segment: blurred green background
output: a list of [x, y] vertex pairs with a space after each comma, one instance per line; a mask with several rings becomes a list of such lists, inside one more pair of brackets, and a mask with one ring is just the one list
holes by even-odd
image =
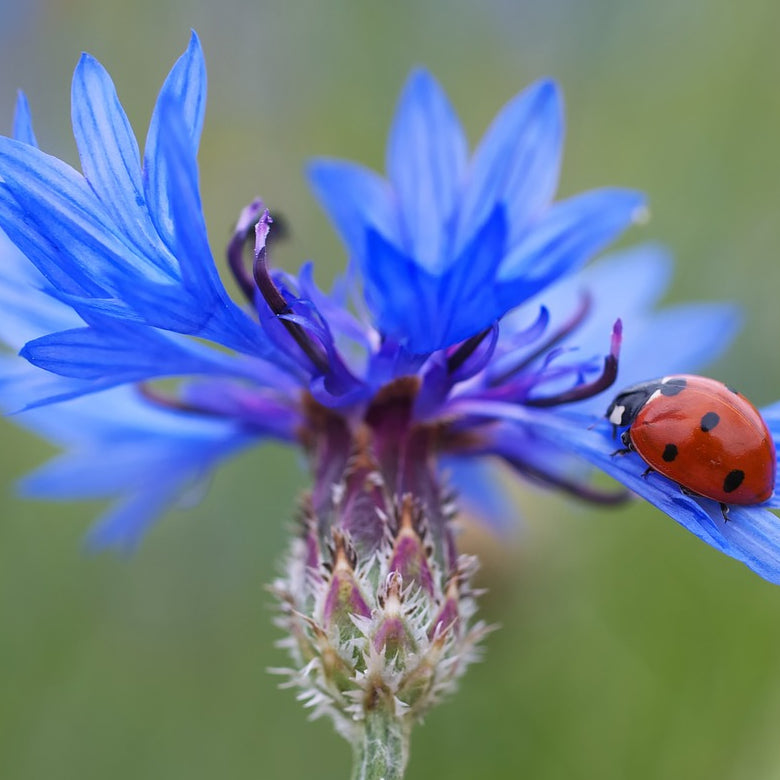
[[[780, 268], [780, 91], [780, 5], [770, 0], [619, 1], [615, 0], [327, 2], [32, 0], [0, 0], [0, 129], [9, 130], [16, 87], [28, 91], [43, 147], [75, 162], [69, 123], [70, 74], [82, 49], [93, 53], [110, 69], [131, 119], [142, 138], [158, 87], [194, 27], [202, 38], [209, 67], [210, 99], [200, 159], [206, 213], [217, 257], [241, 206], [258, 193], [292, 222], [292, 239], [276, 251], [276, 261], [293, 270], [304, 258], [316, 257], [321, 280], [343, 264], [341, 249], [302, 181], [302, 165], [309, 154], [349, 156], [381, 169], [386, 132], [397, 95], [410, 66], [423, 62], [439, 76], [475, 141], [502, 102], [541, 74], [558, 77], [567, 97], [568, 137], [561, 195], [604, 184], [638, 187], [651, 199], [652, 220], [628, 238], [667, 242], [680, 261], [670, 299], [733, 299], [745, 306], [746, 326], [732, 351], [709, 372], [738, 386], [760, 404], [779, 398]], [[350, 754], [326, 722], [308, 723], [298, 705], [264, 669], [283, 663], [264, 585], [273, 578], [304, 476], [294, 453], [271, 447], [248, 453], [221, 470], [200, 506], [170, 513], [131, 559], [82, 554], [81, 537], [100, 506], [22, 502], [13, 497], [13, 481], [52, 453], [50, 448], [4, 421], [0, 451], [0, 777], [15, 780], [74, 778], [345, 778]], [[472, 531], [464, 542], [483, 557], [484, 614], [503, 628], [488, 638], [485, 662], [469, 671], [458, 696], [436, 710], [414, 734], [409, 778], [693, 778], [758, 780], [780, 776], [780, 590], [705, 546], [649, 506], [600, 513], [531, 491], [518, 491], [525, 523], [509, 544]]]

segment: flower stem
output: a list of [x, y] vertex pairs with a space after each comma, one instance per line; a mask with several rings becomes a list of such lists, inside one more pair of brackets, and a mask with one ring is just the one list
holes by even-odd
[[402, 780], [409, 754], [410, 723], [405, 719], [400, 719], [379, 708], [367, 712], [361, 731], [353, 746], [354, 765], [351, 780]]

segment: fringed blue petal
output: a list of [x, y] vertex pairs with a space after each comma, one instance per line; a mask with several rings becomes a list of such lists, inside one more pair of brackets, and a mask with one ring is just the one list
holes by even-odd
[[31, 112], [27, 98], [24, 92], [18, 91], [13, 123], [13, 137], [17, 140], [37, 148], [38, 144], [33, 128]]
[[193, 155], [197, 152], [206, 107], [206, 72], [202, 49], [197, 35], [193, 32], [187, 49], [174, 65], [162, 88], [152, 116], [146, 140], [143, 171], [146, 198], [158, 232], [166, 244], [175, 252], [174, 245], [172, 204], [169, 198], [168, 167], [160, 164], [159, 145], [167, 130], [161, 126], [161, 112], [166, 104], [177, 105], [184, 126], [187, 143]]
[[350, 258], [356, 260], [362, 270], [369, 266], [367, 242], [369, 233], [374, 231], [388, 239], [396, 236], [399, 230], [392, 192], [387, 183], [376, 174], [354, 163], [320, 159], [310, 163], [307, 169], [309, 182], [321, 205], [333, 222], [336, 229], [347, 247]]
[[565, 451], [573, 452], [612, 476], [640, 496], [656, 506], [696, 536], [722, 552], [742, 562], [766, 580], [780, 585], [780, 524], [775, 516], [763, 506], [730, 508], [728, 521], [724, 518], [719, 503], [707, 499], [686, 495], [677, 484], [655, 472], [643, 477], [647, 464], [637, 455], [616, 456], [612, 454], [616, 448], [605, 423], [599, 430], [589, 430], [581, 423], [563, 418], [549, 424], [543, 420], [536, 430], [542, 435], [546, 435]]
[[132, 241], [144, 255], [157, 262], [170, 274], [175, 275], [175, 261], [157, 235], [145, 200], [138, 146], [129, 122], [117, 96], [112, 80], [101, 64], [90, 55], [84, 54], [75, 70], [72, 86], [72, 122], [84, 176], [121, 233]]
[[431, 274], [375, 232], [369, 232], [369, 250], [372, 262], [365, 275], [365, 294], [380, 331], [397, 339], [412, 353], [424, 354], [458, 343], [488, 327], [503, 313], [495, 296], [495, 288], [491, 283], [495, 266], [499, 262], [506, 239], [506, 221], [502, 209], [498, 208], [465, 249], [462, 257], [441, 276]]
[[390, 133], [387, 155], [387, 171], [397, 196], [402, 229], [407, 240], [404, 248], [427, 270], [435, 272], [448, 249], [447, 230], [455, 216], [467, 157], [467, 143], [458, 119], [440, 86], [427, 71], [420, 69], [412, 73], [402, 93]]
[[468, 183], [464, 192], [459, 216], [455, 252], [471, 239], [474, 225], [481, 225], [498, 204], [505, 206], [510, 222], [510, 242], [514, 243], [525, 229], [551, 202], [557, 183], [562, 153], [563, 131], [563, 106], [559, 89], [554, 82], [546, 80], [533, 85], [512, 99], [499, 113], [486, 133], [475, 153], [468, 172]]
[[604, 189], [586, 193], [555, 204], [520, 236], [500, 265], [497, 280], [502, 286], [507, 307], [517, 305], [534, 293], [555, 281], [564, 274], [578, 269], [597, 252], [601, 250], [641, 216], [645, 202], [644, 196], [634, 190]]
[[135, 389], [124, 387], [61, 404], [54, 415], [47, 409], [34, 410], [17, 416], [15, 421], [63, 445], [69, 450], [23, 480], [20, 487], [25, 495], [59, 499], [115, 497], [118, 505], [90, 532], [88, 543], [92, 548], [112, 547], [131, 550], [155, 518], [193, 483], [201, 479], [221, 460], [255, 440], [234, 423], [197, 417], [150, 405]]

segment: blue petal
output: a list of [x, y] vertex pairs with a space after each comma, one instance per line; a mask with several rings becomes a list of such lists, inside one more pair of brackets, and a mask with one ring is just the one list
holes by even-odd
[[0, 139], [0, 220], [10, 238], [52, 284], [58, 297], [85, 316], [90, 308], [122, 318], [144, 321], [151, 325], [186, 333], [201, 333], [214, 313], [183, 293], [180, 281], [163, 272], [159, 264], [142, 254], [117, 232], [111, 218], [84, 179], [66, 164], [27, 145], [5, 138]]
[[130, 248], [112, 228], [112, 220], [82, 177], [66, 164], [28, 145], [6, 138], [0, 138], [0, 223], [9, 237], [49, 280], [58, 288], [70, 294], [105, 295], [109, 280], [128, 276], [132, 271], [141, 272], [161, 281], [171, 281]]
[[[605, 330], [610, 328], [616, 319], [646, 314], [658, 302], [669, 286], [674, 266], [673, 259], [666, 248], [653, 244], [645, 244], [609, 254], [589, 264], [575, 274], [565, 276], [544, 290], [527, 304], [533, 317], [540, 306], [545, 306], [551, 314], [550, 326], [554, 331], [569, 319], [582, 303], [584, 294], [591, 298], [586, 322], [572, 336], [580, 344], [584, 333], [602, 338]], [[511, 325], [511, 315], [503, 321], [504, 326]]]
[[742, 562], [765, 579], [780, 585], [780, 525], [774, 515], [761, 506], [731, 508], [728, 521], [724, 520], [718, 502], [685, 495], [677, 484], [656, 473], [642, 477], [646, 465], [638, 455], [612, 456], [614, 442], [606, 431], [588, 430], [575, 420], [558, 419], [550, 424], [540, 421], [537, 431], [543, 436], [547, 435], [563, 449], [580, 455], [659, 508], [696, 536], [722, 552]]
[[370, 230], [368, 234], [368, 253], [372, 264], [366, 269], [364, 293], [378, 330], [384, 335], [389, 335], [405, 344], [414, 338], [424, 339], [426, 334], [432, 334], [435, 326], [436, 305], [435, 294], [438, 278], [430, 275], [376, 231]]
[[689, 303], [669, 307], [626, 326], [624, 333], [624, 349], [621, 354], [619, 381], [623, 386], [663, 375], [691, 372], [699, 369], [723, 354], [733, 340], [742, 322], [741, 310], [736, 305], [717, 303]]
[[91, 532], [88, 542], [91, 547], [112, 546], [127, 550], [135, 546], [152, 520], [183, 491], [206, 474], [218, 462], [255, 439], [246, 435], [235, 424], [178, 413], [150, 405], [132, 388], [122, 387], [91, 397], [61, 404], [55, 416], [48, 410], [35, 410], [16, 417], [18, 422], [69, 448], [67, 452], [24, 479], [20, 487], [24, 494], [49, 498], [118, 497], [119, 503]]
[[0, 137], [0, 176], [9, 176], [0, 186], [0, 221], [11, 239], [53, 286], [49, 292], [70, 306], [86, 319], [91, 311], [187, 333], [198, 333], [213, 313], [197, 306], [184, 292], [179, 281], [161, 276], [160, 269], [123, 243], [123, 239], [111, 230], [111, 220], [81, 177], [61, 162], [25, 145]]
[[493, 280], [496, 266], [502, 255], [506, 237], [506, 222], [502, 208], [498, 207], [455, 263], [441, 276], [432, 275], [398, 250], [376, 232], [369, 232], [369, 253], [372, 264], [366, 269], [365, 293], [380, 330], [402, 341], [410, 352], [417, 354], [427, 353], [459, 342], [490, 326], [502, 313], [496, 300]]
[[488, 327], [505, 312], [496, 298], [494, 281], [497, 269], [505, 252], [508, 229], [508, 222], [505, 209], [499, 205], [493, 211], [458, 258], [442, 276], [439, 282], [440, 291], [436, 302], [435, 319], [439, 336], [439, 346], [447, 346], [469, 337]]
[[95, 381], [105, 388], [107, 382], [114, 384], [139, 381], [147, 378], [203, 373], [235, 373], [236, 367], [228, 356], [190, 340], [165, 334], [148, 327], [127, 323], [104, 321], [100, 328], [88, 327], [53, 333], [27, 343], [19, 355], [38, 367], [50, 372], [69, 377]]
[[337, 231], [347, 247], [351, 258], [357, 260], [363, 272], [368, 264], [367, 253], [367, 232], [372, 229], [387, 239], [397, 241], [398, 227], [390, 187], [381, 177], [365, 168], [353, 163], [320, 159], [310, 163], [306, 169], [310, 185], [321, 205], [335, 225]]
[[4, 234], [0, 231], [0, 323], [0, 340], [15, 350], [19, 350], [28, 341], [47, 333], [77, 327], [82, 322], [71, 308], [54, 299], [44, 291], [46, 281], [32, 264], [10, 241]]
[[17, 95], [17, 99], [15, 108], [13, 126], [13, 136], [16, 140], [38, 148], [38, 143], [33, 128], [32, 119], [28, 101], [25, 94], [20, 90]]
[[6, 414], [14, 414], [36, 406], [48, 403], [53, 399], [62, 398], [71, 398], [83, 394], [86, 383], [82, 380], [62, 377], [37, 368], [18, 356], [9, 357], [0, 355], [0, 407]]
[[168, 198], [169, 184], [166, 179], [170, 172], [166, 165], [158, 165], [160, 140], [165, 131], [161, 124], [161, 111], [164, 105], [171, 104], [177, 106], [185, 128], [185, 135], [193, 155], [197, 152], [206, 106], [206, 74], [204, 58], [198, 37], [193, 30], [188, 48], [175, 64], [163, 85], [152, 116], [145, 146], [144, 165], [145, 193], [152, 217], [160, 235], [169, 247], [174, 247], [172, 204]]
[[402, 93], [389, 138], [387, 157], [387, 170], [396, 193], [403, 222], [404, 248], [427, 270], [436, 271], [439, 264], [448, 258], [441, 256], [446, 248], [445, 231], [452, 220], [458, 200], [461, 182], [467, 159], [467, 143], [458, 119], [440, 86], [426, 70], [416, 70], [410, 77]]
[[72, 86], [72, 116], [73, 128], [85, 177], [123, 235], [129, 237], [142, 253], [171, 273], [175, 264], [173, 259], [165, 250], [151, 221], [144, 197], [139, 152], [136, 140], [109, 75], [98, 61], [84, 53], [75, 71]]
[[[187, 48], [173, 66], [162, 87], [158, 97], [158, 106], [167, 101], [171, 101], [179, 106], [194, 151], [197, 152], [205, 116], [207, 91], [207, 78], [205, 61], [199, 38], [193, 29]], [[154, 146], [160, 130], [157, 109], [153, 113], [147, 138], [147, 146]]]
[[213, 294], [217, 277], [216, 269], [207, 240], [207, 232], [200, 198], [197, 162], [195, 152], [189, 142], [187, 128], [178, 105], [170, 101], [157, 102], [156, 115], [161, 134], [154, 148], [153, 167], [158, 173], [163, 172], [160, 179], [165, 182], [164, 206], [169, 232], [168, 243], [174, 255], [178, 260], [185, 287], [207, 298]]
[[214, 340], [230, 348], [267, 357], [275, 356], [276, 352], [264, 338], [261, 330], [255, 322], [229, 298], [219, 278], [209, 245], [199, 192], [197, 164], [194, 151], [187, 141], [187, 129], [177, 105], [165, 102], [158, 104], [158, 124], [163, 131], [156, 147], [155, 168], [166, 171], [163, 178], [168, 189], [166, 196], [169, 207], [170, 226], [169, 245], [179, 261], [184, 285], [192, 296], [191, 306], [205, 314], [205, 322], [196, 335]]
[[522, 235], [519, 241], [502, 261], [497, 280], [504, 288], [502, 294], [509, 306], [516, 305], [533, 293], [557, 280], [562, 275], [577, 269], [614, 239], [643, 214], [645, 200], [642, 194], [629, 190], [603, 189], [585, 193], [554, 205]]
[[516, 96], [498, 114], [476, 151], [468, 173], [468, 182], [458, 220], [457, 247], [461, 247], [471, 239], [473, 225], [481, 225], [498, 203], [505, 204], [510, 222], [510, 235], [512, 244], [519, 238], [520, 232], [548, 206], [556, 189], [561, 159], [563, 135], [563, 108], [559, 89], [553, 81], [541, 81]]
[[189, 475], [184, 474], [177, 480], [172, 479], [170, 474], [153, 486], [130, 494], [100, 518], [87, 534], [84, 544], [88, 550], [97, 552], [111, 548], [128, 555], [136, 550], [144, 535], [157, 518], [175, 501], [177, 497], [186, 487]]
[[297, 442], [301, 428], [305, 423], [300, 409], [296, 404], [297, 388], [277, 388], [270, 392], [264, 392], [259, 386], [229, 381], [220, 377], [212, 379], [200, 379], [184, 385], [181, 390], [181, 397], [184, 402], [192, 405], [205, 413], [240, 422], [242, 426], [256, 435], [261, 435], [291, 443]]
[[502, 534], [508, 534], [516, 528], [519, 511], [517, 504], [512, 498], [501, 475], [501, 465], [488, 459], [481, 459], [448, 457], [442, 460], [440, 466], [448, 477], [448, 481], [457, 491], [458, 503], [466, 513], [472, 513], [482, 520], [493, 530]]

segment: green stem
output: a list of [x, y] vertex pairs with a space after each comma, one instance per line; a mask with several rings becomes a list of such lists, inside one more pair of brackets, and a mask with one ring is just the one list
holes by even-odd
[[360, 734], [353, 746], [354, 765], [351, 780], [402, 780], [409, 755], [410, 724], [403, 719], [398, 719], [380, 708], [366, 713]]

